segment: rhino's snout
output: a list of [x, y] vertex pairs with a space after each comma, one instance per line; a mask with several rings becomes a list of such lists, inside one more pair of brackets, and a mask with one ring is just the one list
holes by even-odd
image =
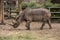
[[20, 25], [17, 23], [13, 23], [12, 27], [13, 25], [13, 28], [16, 28]]

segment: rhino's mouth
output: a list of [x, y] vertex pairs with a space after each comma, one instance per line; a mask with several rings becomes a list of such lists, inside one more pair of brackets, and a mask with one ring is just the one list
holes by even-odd
[[19, 25], [19, 23], [15, 23], [11, 24], [7, 24], [9, 25], [13, 27], [13, 28], [17, 28]]
[[15, 28], [16, 28], [20, 25], [17, 23], [15, 23], [12, 25], [14, 29]]

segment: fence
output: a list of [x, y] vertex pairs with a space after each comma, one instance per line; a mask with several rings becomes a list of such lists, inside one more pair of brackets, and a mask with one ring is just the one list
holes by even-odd
[[51, 17], [52, 21], [55, 22], [60, 22], [60, 7], [49, 7], [49, 9], [51, 13], [52, 16]]

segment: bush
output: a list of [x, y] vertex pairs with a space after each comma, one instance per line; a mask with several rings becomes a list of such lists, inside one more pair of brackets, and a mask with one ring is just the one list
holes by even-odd
[[37, 8], [44, 7], [42, 8], [46, 7], [44, 8], [53, 7], [60, 7], [60, 4], [54, 4], [50, 2], [47, 2], [43, 4], [39, 4], [35, 2], [23, 2], [21, 3], [23, 11], [26, 7], [35, 8]]
[[45, 8], [52, 7], [54, 5], [51, 3], [47, 3], [43, 6], [45, 6]]
[[28, 5], [28, 3], [26, 2], [22, 2], [21, 4], [23, 11]]
[[54, 3], [56, 4], [51, 3], [51, 0], [48, 0], [46, 1], [44, 6], [47, 8], [48, 7], [60, 7], [60, 4]]
[[60, 4], [53, 4], [52, 8], [53, 7], [60, 7]]
[[29, 2], [31, 3], [26, 2], [22, 2], [21, 5], [23, 10], [27, 7], [33, 8], [37, 8], [44, 7], [43, 4], [39, 4], [35, 2]]
[[43, 7], [43, 4], [34, 3], [30, 2], [28, 6], [28, 7], [33, 8], [38, 8]]

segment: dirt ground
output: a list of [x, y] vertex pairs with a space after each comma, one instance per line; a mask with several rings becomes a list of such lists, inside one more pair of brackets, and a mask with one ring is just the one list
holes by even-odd
[[3, 35], [4, 36], [5, 35], [6, 36], [15, 34], [20, 33], [26, 33], [27, 32], [34, 33], [34, 35], [36, 35], [40, 37], [44, 37], [45, 39], [49, 40], [53, 39], [51, 40], [60, 40], [60, 23], [51, 23], [53, 29], [49, 29], [49, 26], [47, 24], [45, 25], [43, 30], [39, 30], [39, 28], [40, 28], [42, 23], [38, 22], [32, 22], [30, 26], [31, 28], [31, 30], [24, 30], [26, 29], [25, 24], [25, 22], [22, 22], [18, 28], [15, 29], [11, 26], [7, 24], [13, 23], [12, 22], [12, 20], [5, 20], [6, 25], [0, 25], [0, 36]]

